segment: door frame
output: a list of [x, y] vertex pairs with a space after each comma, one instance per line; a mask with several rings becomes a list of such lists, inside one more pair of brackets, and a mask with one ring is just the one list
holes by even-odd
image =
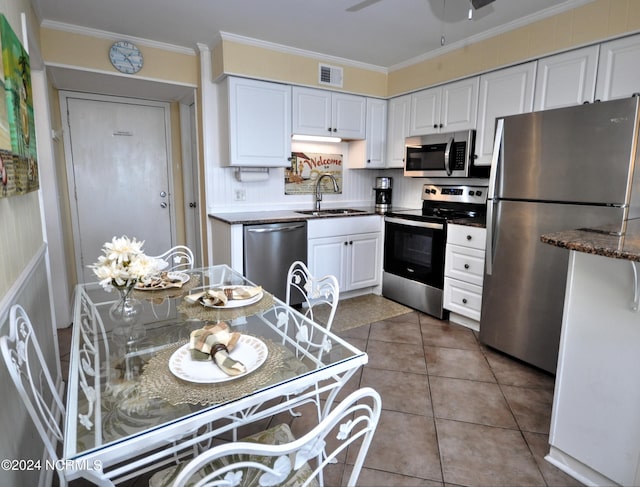
[[64, 151], [66, 164], [67, 186], [70, 210], [76, 272], [76, 283], [84, 282], [80, 251], [79, 218], [76, 195], [73, 157], [71, 146], [67, 100], [73, 98], [94, 101], [100, 101], [133, 105], [150, 106], [162, 108], [164, 113], [165, 134], [167, 158], [168, 194], [170, 221], [171, 247], [176, 245], [176, 220], [174, 186], [172, 149], [171, 142], [171, 121], [170, 104], [165, 102], [90, 93], [60, 90], [59, 95], [64, 142]]
[[[183, 196], [186, 245], [193, 250], [196, 267], [203, 265], [203, 256], [200, 209], [201, 202], [200, 183], [200, 172], [198, 150], [197, 111], [195, 101], [180, 103], [180, 115], [182, 150], [182, 160]], [[195, 202], [196, 207], [192, 208], [190, 204]]]

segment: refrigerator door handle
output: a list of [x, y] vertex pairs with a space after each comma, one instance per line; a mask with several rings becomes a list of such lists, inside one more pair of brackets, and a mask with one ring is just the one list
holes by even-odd
[[487, 224], [486, 237], [486, 244], [485, 267], [485, 271], [486, 275], [492, 275], [493, 259], [494, 252], [493, 249], [493, 240], [494, 226], [493, 222], [494, 216], [494, 205], [497, 203], [493, 200], [488, 200], [487, 205], [486, 226]]
[[497, 121], [495, 137], [490, 172], [490, 176], [488, 193], [487, 212], [486, 256], [485, 257], [486, 265], [485, 267], [487, 276], [492, 274], [494, 249], [493, 248], [494, 222], [494, 206], [496, 203], [496, 180], [498, 172], [498, 165], [502, 158], [502, 142], [504, 127], [504, 119], [498, 119]]
[[452, 136], [449, 140], [445, 149], [444, 158], [445, 167], [447, 175], [447, 176], [451, 176], [452, 172], [450, 159], [452, 144], [453, 146], [454, 139]]
[[502, 144], [504, 129], [504, 119], [497, 119], [494, 143], [491, 163], [488, 193], [488, 198], [492, 199], [496, 198], [496, 181], [498, 170], [498, 165], [502, 159]]

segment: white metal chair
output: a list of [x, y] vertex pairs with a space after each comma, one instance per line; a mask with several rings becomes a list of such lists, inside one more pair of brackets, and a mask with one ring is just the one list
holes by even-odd
[[[19, 305], [14, 305], [10, 311], [10, 326], [9, 335], [0, 337], [0, 348], [9, 373], [25, 406], [43, 442], [52, 464], [56, 466], [56, 470], [61, 487], [67, 485], [63, 464], [59, 460], [56, 449], [57, 443], [63, 441], [63, 433], [59, 423], [65, 414], [65, 407], [51, 375], [39, 344], [31, 322], [24, 308]], [[96, 471], [93, 480], [97, 485], [113, 485], [112, 482], [100, 476], [100, 472]]]
[[[314, 307], [322, 309], [323, 319], [317, 323], [323, 323], [328, 330], [330, 330], [335, 315], [339, 300], [339, 285], [336, 277], [332, 275], [328, 275], [318, 278], [313, 276], [305, 264], [300, 261], [294, 261], [289, 269], [287, 278], [286, 303], [290, 304], [293, 293], [299, 292], [303, 297], [302, 307], [306, 316], [315, 322], [318, 314], [317, 310], [314, 318]], [[328, 307], [328, 316], [324, 316], [327, 312]]]
[[194, 269], [194, 259], [193, 252], [188, 247], [181, 245], [177, 245], [159, 255], [155, 256], [156, 258], [164, 260], [168, 263], [168, 267], [164, 270], [168, 272], [173, 271], [182, 271]]
[[[296, 486], [323, 485], [323, 469], [330, 463], [335, 463], [338, 456], [344, 452], [345, 463], [349, 463], [354, 457], [354, 447], [357, 452], [347, 486], [355, 486], [363, 465], [380, 417], [381, 407], [381, 397], [373, 388], [362, 388], [352, 393], [334, 408], [321, 422], [299, 439], [295, 439], [288, 426], [282, 424], [238, 442], [233, 442], [217, 446], [202, 453], [188, 463], [156, 473], [149, 482], [150, 486], [229, 486]], [[345, 450], [352, 445], [348, 457]]]

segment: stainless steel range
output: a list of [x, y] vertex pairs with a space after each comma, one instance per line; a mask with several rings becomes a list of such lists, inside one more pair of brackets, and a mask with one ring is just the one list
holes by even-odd
[[382, 293], [386, 297], [438, 318], [445, 318], [446, 313], [443, 307], [444, 266], [447, 229], [447, 223], [462, 219], [473, 219], [484, 220], [486, 213], [487, 188], [479, 186], [460, 186], [425, 184], [422, 191], [422, 208], [418, 209], [386, 212], [385, 220], [384, 268]]

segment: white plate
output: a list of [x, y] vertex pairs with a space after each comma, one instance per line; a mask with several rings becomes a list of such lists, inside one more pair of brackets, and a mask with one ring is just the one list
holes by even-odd
[[231, 376], [222, 371], [213, 360], [199, 361], [191, 359], [190, 344], [188, 343], [176, 350], [169, 359], [169, 370], [177, 377], [186, 381], [198, 383], [215, 383], [228, 381], [245, 376], [260, 367], [266, 360], [268, 353], [267, 345], [258, 338], [247, 335], [241, 335], [235, 347], [230, 353], [230, 357], [244, 364], [247, 372], [235, 376]]
[[[261, 291], [253, 297], [246, 299], [231, 299], [227, 301], [226, 305], [209, 305], [202, 303], [205, 307], [220, 309], [227, 309], [240, 307], [249, 305], [258, 302], [263, 296], [263, 291]], [[232, 288], [252, 288], [253, 286], [232, 285], [234, 286], [224, 286], [216, 287], [215, 290], [222, 290]]]
[[[172, 281], [180, 281], [182, 286], [190, 280], [190, 275], [184, 272], [174, 271], [172, 272], [167, 272], [167, 278]], [[156, 291], [177, 288], [172, 286], [166, 287], [150, 287], [140, 286], [139, 287], [137, 283], [134, 289], [144, 291]]]

